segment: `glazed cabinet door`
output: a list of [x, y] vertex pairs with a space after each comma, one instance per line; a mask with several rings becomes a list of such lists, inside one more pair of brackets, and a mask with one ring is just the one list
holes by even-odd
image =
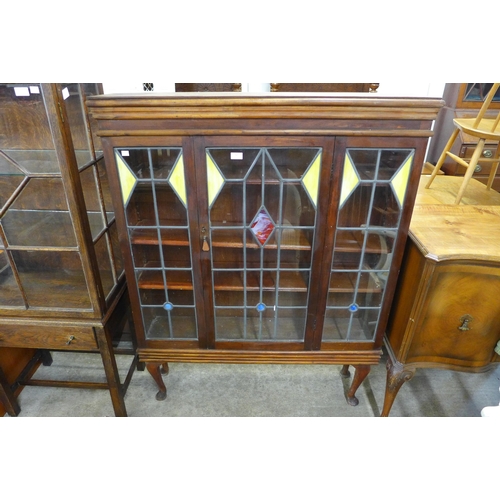
[[191, 231], [197, 231], [197, 212], [196, 193], [191, 192], [195, 183], [186, 181], [193, 172], [193, 164], [186, 168], [186, 157], [190, 156], [190, 139], [170, 138], [153, 141], [154, 146], [145, 145], [148, 141], [135, 140], [138, 145], [132, 146], [129, 139], [124, 147], [114, 147], [113, 151], [118, 183], [114, 190], [115, 194], [120, 194], [123, 211], [116, 215], [121, 228], [121, 243], [126, 262], [127, 279], [140, 343], [154, 344], [158, 341], [177, 341], [183, 344], [190, 343], [197, 346], [204, 341], [199, 326], [199, 318], [203, 316], [203, 304], [196, 300], [196, 290], [201, 289], [200, 274], [192, 267], [198, 263], [191, 242]]
[[[105, 301], [112, 302], [114, 294], [123, 282], [119, 255], [114, 246], [117, 240], [117, 233], [107, 187], [107, 178], [100, 148], [92, 139], [89, 131], [84, 97], [98, 91], [95, 84], [37, 84], [0, 84], [0, 314], [8, 316], [44, 316], [101, 317], [105, 308]], [[97, 269], [93, 269], [91, 263], [93, 252], [98, 260]]]
[[326, 221], [333, 139], [248, 138], [171, 138], [130, 138], [113, 140], [113, 153], [117, 176], [114, 192], [120, 194], [124, 210], [116, 217], [122, 228], [121, 242], [126, 258], [127, 275], [140, 339], [147, 347], [164, 346], [211, 348], [268, 348], [300, 350], [312, 342], [312, 319], [316, 306], [311, 290], [320, 273], [323, 231], [319, 230], [321, 217]]
[[133, 302], [140, 337], [149, 347], [162, 346], [195, 348], [303, 350], [338, 348], [339, 343], [355, 342], [368, 348], [382, 334], [388, 313], [387, 302], [395, 285], [393, 256], [402, 257], [400, 227], [409, 223], [407, 187], [421, 158], [416, 158], [418, 140], [373, 139], [317, 137], [273, 137], [113, 138], [114, 161], [119, 181], [114, 191], [121, 191], [124, 212], [116, 216], [122, 228], [122, 241]]
[[212, 292], [207, 310], [210, 329], [209, 345], [218, 348], [305, 349], [312, 343], [312, 312], [316, 306], [311, 291], [321, 267], [314, 248], [322, 248], [320, 199], [328, 200], [333, 140], [291, 140], [286, 138], [227, 139], [207, 139], [197, 150], [197, 164], [204, 167], [197, 169], [198, 186], [206, 186], [200, 196], [205, 209], [200, 212], [202, 259]]
[[[405, 208], [407, 189], [411, 175], [415, 176], [413, 165], [422, 160], [416, 157], [416, 143], [391, 139], [351, 139], [337, 140], [334, 167], [341, 190], [339, 198], [330, 202], [329, 226], [335, 228], [333, 236], [327, 241], [328, 249], [325, 259], [326, 301], [324, 305], [324, 323], [317, 327], [321, 336], [315, 340], [324, 350], [340, 343], [365, 343], [379, 341], [385, 327], [388, 312], [387, 303], [394, 287], [399, 263], [393, 264], [394, 255], [400, 260], [402, 253], [400, 227], [409, 223], [409, 213]], [[318, 295], [318, 303], [325, 299]], [[390, 278], [393, 284], [388, 286]]]

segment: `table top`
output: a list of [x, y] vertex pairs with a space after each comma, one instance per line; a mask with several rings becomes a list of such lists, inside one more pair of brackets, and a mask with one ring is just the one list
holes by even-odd
[[492, 190], [487, 190], [484, 184], [472, 179], [469, 184], [461, 204], [457, 205], [452, 204], [461, 181], [462, 177], [446, 176], [436, 177], [430, 189], [425, 189], [428, 177], [422, 176], [410, 226], [410, 236], [417, 245], [426, 258], [437, 261], [450, 260], [482, 260], [500, 263], [500, 193]]
[[[420, 181], [416, 198], [415, 205], [427, 205], [438, 204], [453, 205], [463, 179], [463, 177], [458, 176], [442, 175], [436, 176], [430, 188], [426, 189], [425, 187], [430, 176], [426, 175], [421, 175]], [[500, 193], [492, 189], [487, 190], [486, 185], [477, 180], [472, 177], [468, 184], [462, 199], [460, 205], [500, 205]]]

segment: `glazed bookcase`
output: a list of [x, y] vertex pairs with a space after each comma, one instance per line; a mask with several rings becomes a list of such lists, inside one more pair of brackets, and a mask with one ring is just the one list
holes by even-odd
[[381, 355], [381, 345], [431, 125], [442, 103], [435, 99], [379, 99], [372, 96], [350, 98], [332, 94], [300, 95], [175, 94], [154, 96], [99, 96], [89, 99], [90, 113], [97, 122], [107, 165], [138, 338], [138, 353], [159, 386], [158, 400], [167, 396], [162, 376], [171, 362], [284, 363], [322, 363], [343, 365], [342, 374], [349, 377], [349, 364], [357, 368], [346, 400], [357, 405], [355, 391]]
[[[126, 415], [123, 397], [127, 385], [120, 383], [114, 354], [126, 314], [128, 298], [115, 218], [100, 141], [93, 133], [85, 102], [87, 97], [102, 92], [99, 84], [64, 84], [14, 83], [0, 86], [0, 347], [42, 349], [44, 362], [50, 363], [50, 350], [97, 352], [101, 354], [106, 378], [104, 383], [22, 380], [22, 384], [74, 387], [95, 387], [109, 389], [116, 415]], [[10, 413], [17, 413], [21, 410], [11, 397]], [[128, 348], [133, 354], [133, 344]]]

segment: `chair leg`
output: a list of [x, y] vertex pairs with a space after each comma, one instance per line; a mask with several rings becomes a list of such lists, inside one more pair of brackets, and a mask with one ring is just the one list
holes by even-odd
[[485, 142], [485, 139], [479, 139], [478, 143], [475, 149], [470, 161], [463, 180], [456, 198], [454, 204], [459, 204], [461, 200], [467, 186], [473, 174], [483, 150]]
[[459, 128], [456, 128], [451, 135], [438, 160], [431, 174], [431, 176], [426, 186], [425, 187], [426, 189], [430, 187], [433, 181], [443, 164], [446, 158], [446, 153], [451, 150], [451, 148], [457, 137], [459, 132]]

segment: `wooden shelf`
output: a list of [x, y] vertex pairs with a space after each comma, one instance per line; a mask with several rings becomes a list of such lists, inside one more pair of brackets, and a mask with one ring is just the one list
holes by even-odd
[[[164, 285], [162, 271], [147, 271], [147, 273], [140, 273], [138, 277], [138, 285], [140, 289], [149, 289], [153, 290], [158, 289], [164, 289]], [[168, 289], [173, 290], [193, 290], [193, 286], [192, 282], [186, 282], [186, 272], [180, 271], [167, 271]]]
[[[131, 234], [130, 238], [131, 244], [144, 245], [159, 245], [160, 243], [158, 236], [158, 230], [155, 228], [145, 228], [143, 229], [134, 229]], [[189, 243], [187, 229], [166, 229], [168, 232], [168, 238], [162, 236], [161, 244], [171, 246], [189, 246]], [[148, 223], [143, 225], [149, 225]]]
[[[329, 293], [353, 293], [356, 284], [350, 279], [351, 273], [338, 273], [332, 274], [332, 279], [335, 278], [336, 287], [329, 286]], [[361, 274], [358, 290], [358, 293], [381, 293], [384, 289], [381, 287], [377, 287], [375, 283], [368, 272]]]
[[[215, 291], [242, 291], [245, 289], [243, 279], [243, 273], [231, 272], [226, 273], [218, 273], [216, 282], [214, 286]], [[287, 272], [286, 275], [281, 275], [279, 286], [279, 292], [307, 292], [307, 284], [300, 273], [295, 273]], [[261, 287], [257, 276], [261, 273], [256, 269], [254, 272], [247, 273], [247, 282], [246, 291], [259, 291]], [[262, 280], [263, 282], [262, 291], [274, 291], [276, 288], [276, 284], [270, 273], [264, 271]], [[225, 279], [220, 279], [222, 275]]]
[[[220, 247], [229, 248], [243, 248], [244, 246], [248, 249], [258, 249], [263, 248], [248, 234], [245, 244], [240, 235], [236, 235], [234, 231], [230, 230], [216, 230], [216, 239], [212, 238], [211, 246], [216, 248]], [[281, 240], [281, 249], [286, 250], [297, 250], [306, 251], [311, 250], [311, 245], [304, 232], [304, 231], [284, 227]], [[269, 249], [274, 250], [278, 248], [276, 243], [271, 242], [265, 245], [264, 250]]]

